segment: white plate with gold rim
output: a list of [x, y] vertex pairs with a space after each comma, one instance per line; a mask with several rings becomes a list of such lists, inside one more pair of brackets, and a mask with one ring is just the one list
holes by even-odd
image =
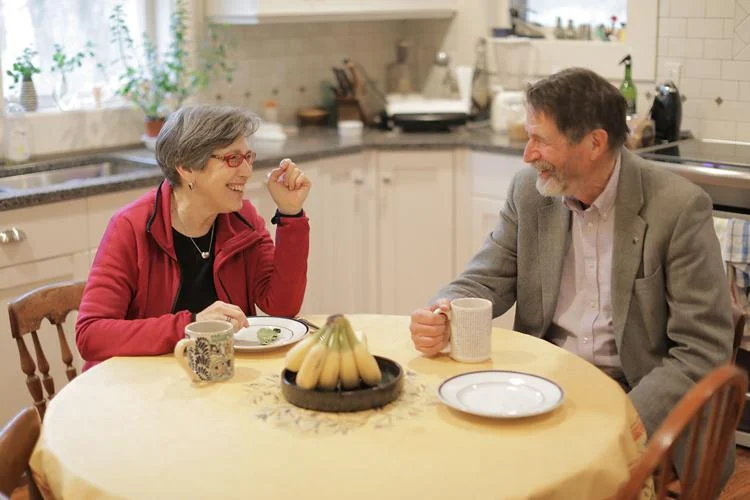
[[447, 379], [438, 388], [438, 396], [443, 403], [462, 412], [485, 417], [509, 419], [527, 417], [547, 413], [560, 406], [564, 399], [564, 392], [559, 385], [543, 377], [527, 373], [501, 370], [484, 370], [465, 373]]
[[[235, 351], [244, 352], [250, 352], [270, 350], [289, 345], [295, 343], [304, 338], [308, 331], [308, 327], [299, 321], [290, 318], [263, 316], [257, 316], [253, 317], [248, 317], [249, 326], [240, 329], [234, 335], [234, 345]], [[258, 331], [262, 328], [278, 329], [278, 338], [267, 344], [262, 344], [258, 338]]]

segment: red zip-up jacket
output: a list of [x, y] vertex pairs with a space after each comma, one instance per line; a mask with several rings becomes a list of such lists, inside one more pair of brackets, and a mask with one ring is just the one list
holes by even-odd
[[[98, 248], [81, 301], [76, 327], [76, 344], [85, 363], [84, 370], [99, 362], [115, 356], [157, 355], [172, 352], [178, 340], [184, 337], [184, 328], [192, 320], [190, 311], [174, 311], [181, 283], [180, 270], [173, 244], [171, 220], [171, 186], [163, 181], [160, 186], [118, 211], [111, 219]], [[307, 217], [281, 218], [276, 233], [276, 246], [265, 228], [265, 223], [251, 203], [244, 201], [240, 211], [217, 216], [215, 231], [215, 257], [213, 271], [214, 284], [219, 300], [239, 306], [247, 315], [254, 315], [256, 304], [269, 315], [291, 317], [298, 313], [304, 297], [309, 246], [309, 222]]]

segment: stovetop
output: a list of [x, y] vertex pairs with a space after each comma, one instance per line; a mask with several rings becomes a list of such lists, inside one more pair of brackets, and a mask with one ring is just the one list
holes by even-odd
[[648, 148], [641, 153], [644, 158], [675, 163], [690, 164], [717, 168], [731, 167], [750, 168], [750, 143], [734, 143], [722, 141], [714, 141], [694, 139], [689, 139], [672, 143]]

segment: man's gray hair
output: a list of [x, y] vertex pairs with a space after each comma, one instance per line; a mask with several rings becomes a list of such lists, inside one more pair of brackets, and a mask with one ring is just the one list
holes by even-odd
[[256, 131], [260, 122], [259, 118], [247, 109], [225, 106], [200, 105], [182, 108], [170, 114], [156, 139], [155, 152], [156, 160], [168, 182], [173, 186], [179, 186], [182, 181], [176, 167], [181, 166], [190, 170], [203, 170], [214, 150], [226, 147], [241, 137], [248, 137]]

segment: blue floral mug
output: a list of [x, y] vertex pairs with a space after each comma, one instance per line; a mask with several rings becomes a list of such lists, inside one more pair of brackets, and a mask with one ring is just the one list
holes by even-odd
[[234, 358], [233, 337], [234, 329], [232, 324], [226, 321], [214, 320], [192, 322], [185, 327], [185, 338], [180, 340], [176, 345], [174, 352], [176, 361], [195, 382], [216, 382], [230, 379], [234, 373]]

